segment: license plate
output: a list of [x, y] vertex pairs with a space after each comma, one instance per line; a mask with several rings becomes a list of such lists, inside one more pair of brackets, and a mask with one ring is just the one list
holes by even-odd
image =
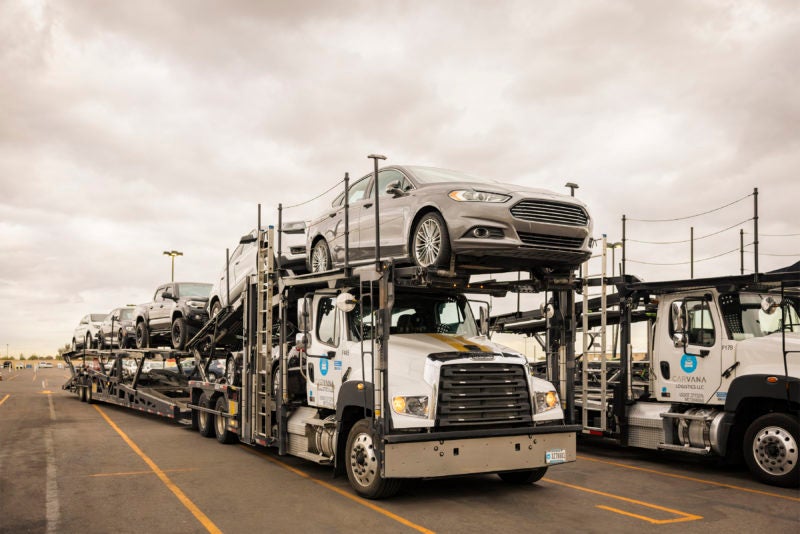
[[546, 464], [554, 464], [566, 462], [566, 450], [562, 449], [551, 449], [546, 452]]

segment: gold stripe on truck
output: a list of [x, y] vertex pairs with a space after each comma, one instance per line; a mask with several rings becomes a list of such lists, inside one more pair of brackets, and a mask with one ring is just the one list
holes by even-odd
[[494, 351], [491, 348], [475, 343], [461, 336], [441, 334], [427, 334], [427, 335], [452, 347], [460, 352], [473, 352], [478, 351], [491, 353]]

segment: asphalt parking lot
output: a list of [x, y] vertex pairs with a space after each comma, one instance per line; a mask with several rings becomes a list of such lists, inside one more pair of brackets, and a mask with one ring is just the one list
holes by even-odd
[[216, 440], [202, 438], [188, 427], [105, 404], [87, 405], [61, 389], [69, 371], [57, 369], [5, 371], [0, 386], [0, 532], [170, 532], [351, 532], [358, 530], [389, 532], [639, 532], [643, 530], [670, 532], [797, 532], [800, 527], [800, 491], [771, 487], [752, 481], [744, 468], [723, 466], [714, 460], [628, 450], [609, 445], [580, 442], [578, 462], [552, 468], [543, 480], [532, 486], [510, 486], [491, 475], [411, 482], [397, 497], [386, 501], [366, 501], [355, 496], [344, 477], [334, 478], [330, 469], [265, 450], [239, 445], [222, 446]]

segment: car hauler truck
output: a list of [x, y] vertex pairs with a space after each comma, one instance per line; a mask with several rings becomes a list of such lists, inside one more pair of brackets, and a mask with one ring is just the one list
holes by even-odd
[[[555, 293], [546, 309], [525, 314], [509, 314], [495, 319], [495, 329], [547, 337], [547, 376], [561, 384], [568, 420], [581, 423], [583, 435], [601, 436], [627, 446], [737, 459], [743, 457], [752, 475], [764, 483], [781, 486], [797, 486], [800, 481], [800, 429], [797, 418], [800, 411], [800, 264], [777, 273], [645, 283], [626, 276], [608, 280], [604, 270], [600, 279], [585, 278], [578, 287], [584, 299], [575, 303], [573, 290]], [[633, 358], [632, 324], [643, 322], [646, 351], [641, 361]], [[619, 358], [610, 358], [606, 351], [606, 330], [611, 325], [619, 328]], [[577, 331], [582, 329], [582, 355], [573, 358]], [[589, 286], [600, 286], [601, 297], [589, 299]], [[613, 282], [617, 293], [607, 294], [608, 283]]]
[[[482, 308], [480, 321], [474, 319], [466, 293], [504, 293], [508, 288], [498, 283], [483, 288], [468, 284], [469, 276], [420, 268], [398, 268], [389, 263], [296, 276], [282, 276], [273, 266], [272, 233], [270, 228], [257, 273], [243, 295], [243, 350], [230, 353], [225, 381], [190, 380], [193, 423], [203, 436], [215, 436], [221, 443], [239, 442], [277, 448], [280, 455], [293, 455], [333, 467], [348, 478], [356, 493], [369, 498], [387, 497], [399, 490], [402, 480], [493, 472], [510, 483], [531, 483], [541, 478], [550, 465], [574, 461], [577, 426], [565, 425], [557, 392], [549, 382], [533, 377], [525, 356], [491, 342], [487, 336], [488, 316]], [[225, 325], [209, 326], [197, 335], [225, 330]], [[217, 340], [212, 333], [206, 346], [215, 352]]]

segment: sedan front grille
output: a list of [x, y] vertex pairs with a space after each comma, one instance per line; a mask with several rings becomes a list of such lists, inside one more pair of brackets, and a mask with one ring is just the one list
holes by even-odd
[[518, 365], [487, 363], [466, 363], [468, 364], [445, 365], [441, 368], [436, 421], [437, 428], [444, 430], [453, 430], [466, 427], [497, 426], [512, 426], [532, 423], [532, 407], [524, 366]]
[[549, 235], [519, 232], [519, 237], [523, 244], [543, 248], [562, 249], [581, 249], [584, 242], [584, 238], [569, 237]]
[[516, 218], [529, 221], [574, 226], [586, 226], [588, 222], [588, 215], [582, 207], [576, 205], [544, 200], [527, 199], [519, 202], [510, 209], [511, 214]]

